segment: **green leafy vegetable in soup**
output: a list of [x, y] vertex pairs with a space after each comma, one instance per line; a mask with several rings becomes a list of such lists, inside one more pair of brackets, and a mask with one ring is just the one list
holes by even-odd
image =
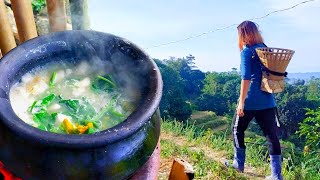
[[[43, 68], [27, 74], [22, 77], [22, 82], [14, 85], [10, 92], [10, 96], [14, 110], [19, 117], [27, 123], [42, 130], [56, 133], [77, 134], [90, 134], [110, 128], [120, 123], [132, 112], [134, 108], [127, 108], [134, 105], [134, 101], [127, 99], [122, 93], [116, 82], [113, 78], [111, 74], [99, 74], [100, 71], [92, 70], [87, 63], [87, 68], [89, 72], [87, 76], [78, 72], [77, 67], [71, 68], [65, 65], [63, 70], [61, 67], [54, 66], [50, 68]], [[26, 101], [29, 105], [22, 104], [21, 101], [15, 101], [22, 95], [26, 95]], [[79, 67], [85, 67], [82, 63]]]
[[53, 87], [55, 82], [56, 76], [56, 72], [55, 70], [52, 74], [52, 75], [50, 79], [49, 86], [52, 87]]

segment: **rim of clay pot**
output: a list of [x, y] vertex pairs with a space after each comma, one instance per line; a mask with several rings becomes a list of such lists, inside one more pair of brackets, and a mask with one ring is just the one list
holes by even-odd
[[52, 33], [29, 40], [20, 45], [9, 52], [0, 60], [0, 121], [16, 135], [29, 141], [32, 143], [38, 143], [50, 146], [73, 148], [91, 148], [101, 146], [119, 141], [120, 140], [125, 139], [135, 133], [147, 123], [150, 123], [149, 119], [150, 119], [157, 109], [161, 100], [163, 83], [159, 69], [153, 60], [142, 50], [134, 44], [130, 42], [130, 45], [140, 53], [151, 67], [150, 74], [148, 78], [148, 88], [149, 90], [142, 100], [140, 104], [133, 113], [129, 115], [125, 121], [109, 129], [98, 132], [90, 135], [84, 134], [80, 135], [60, 134], [43, 131], [33, 127], [23, 121], [16, 115], [11, 106], [9, 95], [11, 85], [9, 81], [10, 77], [15, 75], [9, 73], [11, 72], [19, 71], [15, 69], [6, 69], [6, 66], [17, 63], [17, 57], [19, 58], [22, 54], [27, 56], [25, 53], [35, 47], [36, 42], [45, 42], [57, 40], [64, 40], [59, 37], [67, 35], [72, 36], [78, 34], [93, 34], [105, 36], [109, 36], [114, 38], [123, 39], [114, 35], [90, 30], [74, 30], [72, 31], [65, 31]]

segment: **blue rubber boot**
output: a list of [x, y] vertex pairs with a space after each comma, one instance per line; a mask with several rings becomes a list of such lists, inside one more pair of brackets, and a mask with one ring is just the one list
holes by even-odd
[[283, 180], [283, 178], [281, 174], [282, 164], [282, 160], [281, 155], [270, 155], [271, 174], [271, 176], [269, 176], [265, 179], [272, 180]]
[[225, 164], [227, 167], [231, 167], [241, 172], [244, 172], [245, 156], [246, 156], [245, 151], [245, 149], [241, 148], [235, 148], [234, 159], [232, 165], [229, 164], [227, 160], [225, 163]]

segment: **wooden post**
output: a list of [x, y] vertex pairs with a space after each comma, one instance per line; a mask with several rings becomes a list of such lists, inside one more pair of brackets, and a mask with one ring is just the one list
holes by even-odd
[[194, 171], [192, 166], [187, 162], [181, 159], [176, 158], [173, 163], [169, 176], [168, 180], [192, 180], [194, 177]]
[[34, 18], [33, 13], [31, 2], [30, 0], [11, 0], [11, 3], [17, 26], [20, 42], [23, 42], [32, 38], [37, 37], [37, 32]]
[[65, 5], [65, 0], [46, 0], [48, 13], [49, 19], [50, 28], [50, 32], [62, 31], [67, 29], [67, 19]]
[[70, 4], [71, 17], [72, 21], [72, 29], [75, 30], [86, 30], [90, 29], [89, 17], [88, 12], [88, 1], [86, 0], [69, 0]]
[[7, 53], [7, 52], [16, 47], [16, 43], [14, 37], [9, 20], [8, 16], [7, 15], [7, 11], [6, 9], [4, 0], [0, 0], [0, 48], [3, 56], [4, 55]]

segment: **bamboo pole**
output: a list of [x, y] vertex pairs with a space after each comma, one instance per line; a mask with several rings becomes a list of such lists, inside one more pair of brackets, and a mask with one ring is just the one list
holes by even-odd
[[67, 19], [65, 5], [65, 0], [46, 0], [48, 13], [49, 18], [50, 30], [51, 32], [62, 31], [67, 29]]
[[0, 48], [3, 56], [4, 55], [7, 53], [7, 52], [16, 47], [16, 43], [14, 37], [9, 20], [8, 16], [7, 15], [7, 11], [5, 5], [4, 0], [0, 0]]
[[37, 32], [34, 18], [33, 13], [31, 2], [30, 0], [11, 0], [11, 3], [15, 18], [17, 26], [20, 42], [23, 42], [32, 38], [37, 37]]
[[88, 12], [88, 0], [69, 0], [70, 4], [71, 17], [72, 21], [72, 29], [75, 30], [86, 30], [90, 29], [89, 17]]

